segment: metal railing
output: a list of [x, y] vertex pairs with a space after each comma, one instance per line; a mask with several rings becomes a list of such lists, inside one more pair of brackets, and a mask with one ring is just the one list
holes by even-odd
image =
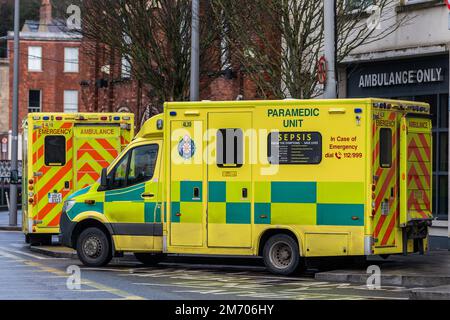
[[[11, 177], [11, 165], [10, 161], [0, 161], [0, 210], [7, 210], [9, 201], [10, 175]], [[22, 191], [21, 188], [22, 167], [19, 161], [19, 179], [17, 203], [20, 207], [22, 201], [21, 198]]]

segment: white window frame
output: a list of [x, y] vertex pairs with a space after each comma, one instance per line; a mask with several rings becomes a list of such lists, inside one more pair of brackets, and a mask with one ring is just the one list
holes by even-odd
[[407, 5], [411, 4], [424, 3], [431, 1], [432, 0], [405, 0], [405, 4]]
[[[79, 110], [79, 91], [77, 90], [64, 90], [64, 113], [77, 113]], [[72, 95], [69, 99], [69, 94], [74, 94], [72, 93], [76, 93], [76, 103], [74, 103], [75, 99], [71, 99], [74, 97]]]
[[122, 56], [121, 63], [121, 75], [122, 79], [130, 79], [131, 77], [131, 69], [132, 67], [128, 56], [128, 59], [126, 56]]
[[[42, 90], [36, 89], [29, 89], [28, 92], [28, 107], [27, 109], [28, 113], [35, 113], [42, 112]], [[39, 110], [30, 111], [30, 93], [31, 91], [35, 91], [39, 92], [39, 99], [40, 97], [39, 106]], [[38, 109], [36, 108], [32, 107], [34, 108], [32, 109]]]
[[42, 53], [43, 51], [41, 46], [29, 46], [28, 49], [28, 71], [31, 72], [42, 72]]
[[[77, 47], [65, 47], [64, 50], [64, 72], [69, 73], [79, 73], [79, 48]], [[76, 52], [73, 56], [70, 52]]]

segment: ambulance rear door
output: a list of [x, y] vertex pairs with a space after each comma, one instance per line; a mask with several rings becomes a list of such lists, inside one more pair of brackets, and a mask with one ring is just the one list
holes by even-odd
[[429, 220], [433, 218], [431, 202], [432, 196], [432, 142], [431, 119], [425, 115], [417, 115], [407, 114], [401, 121], [402, 128], [401, 137], [401, 178], [400, 191], [401, 195], [400, 218], [400, 223], [403, 228], [415, 221]]
[[59, 226], [59, 220], [63, 203], [66, 198], [72, 191], [73, 167], [72, 155], [73, 145], [73, 123], [69, 122], [56, 121], [38, 123], [33, 127], [32, 142], [32, 168], [35, 184], [35, 189], [34, 201], [37, 208], [37, 212], [35, 224], [40, 228], [54, 228]]
[[387, 109], [374, 111], [373, 132], [374, 136], [373, 153], [373, 177], [374, 193], [372, 219], [372, 229], [375, 248], [394, 248], [399, 244], [398, 233], [398, 228], [399, 194], [398, 190], [399, 158], [399, 124], [398, 126], [399, 113], [392, 109], [388, 110]]
[[74, 143], [75, 147], [74, 164], [76, 175], [74, 179], [74, 191], [81, 189], [94, 183], [100, 178], [102, 169], [108, 167], [111, 162], [118, 156], [121, 150], [121, 129], [120, 124], [111, 123], [103, 124], [76, 123], [74, 130]]

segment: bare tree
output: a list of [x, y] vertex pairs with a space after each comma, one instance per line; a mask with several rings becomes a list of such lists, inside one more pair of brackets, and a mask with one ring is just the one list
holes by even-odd
[[[94, 59], [96, 44], [100, 44], [106, 48], [112, 56], [123, 57], [126, 61], [133, 79], [141, 82], [147, 90], [151, 100], [161, 109], [164, 101], [184, 101], [189, 99], [191, 40], [191, 0], [78, 0], [73, 2], [81, 8], [82, 18], [82, 27], [81, 32], [85, 41], [91, 41], [91, 52]], [[212, 15], [204, 14], [201, 20], [201, 56], [202, 66], [205, 72], [220, 59], [211, 49], [216, 42], [217, 34]]]
[[[311, 0], [214, 0], [213, 5], [214, 16], [220, 23], [232, 54], [238, 65], [255, 84], [262, 98], [311, 98], [319, 96], [324, 90], [318, 84], [317, 63], [323, 51], [324, 40], [323, 33], [323, 1]], [[341, 61], [357, 47], [385, 38], [403, 24], [407, 22], [408, 17], [396, 19], [395, 7], [398, 1], [394, 0], [365, 0], [359, 1], [337, 0], [337, 62]]]

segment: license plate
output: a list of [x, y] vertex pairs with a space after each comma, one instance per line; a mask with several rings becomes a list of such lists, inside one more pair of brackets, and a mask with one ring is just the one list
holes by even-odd
[[48, 195], [48, 199], [50, 204], [57, 204], [62, 203], [62, 194], [60, 193], [49, 193]]

